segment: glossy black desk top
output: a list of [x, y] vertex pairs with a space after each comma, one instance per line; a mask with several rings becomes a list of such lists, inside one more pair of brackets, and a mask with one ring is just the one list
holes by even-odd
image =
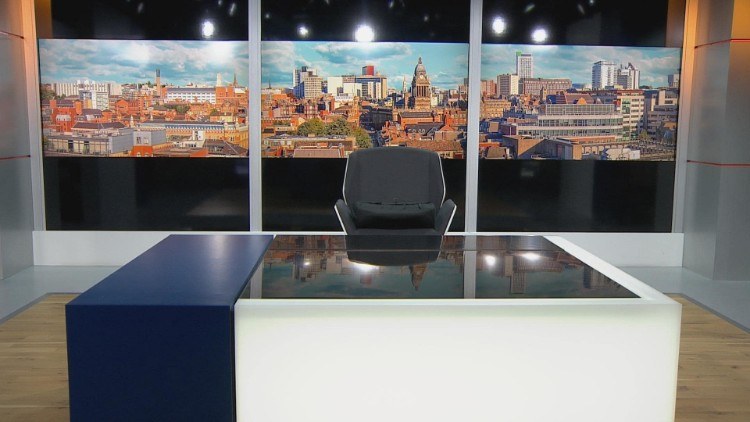
[[[264, 257], [262, 269], [252, 278], [241, 298], [393, 299], [489, 298], [639, 298], [635, 294], [541, 236], [447, 236], [443, 237], [349, 236], [314, 235], [310, 236], [276, 236]], [[470, 280], [465, 280], [465, 266], [476, 270], [469, 273]]]

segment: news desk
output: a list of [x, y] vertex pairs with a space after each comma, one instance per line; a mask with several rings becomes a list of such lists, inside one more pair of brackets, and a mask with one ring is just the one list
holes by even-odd
[[67, 310], [71, 411], [71, 420], [287, 421], [673, 421], [679, 347], [680, 305], [639, 281], [562, 238], [551, 236], [350, 237], [330, 235], [286, 236], [251, 235], [172, 235], [69, 303]]
[[667, 421], [674, 418], [681, 305], [560, 237], [518, 236], [447, 236], [443, 238], [380, 238], [329, 236], [277, 236], [235, 307], [237, 418], [242, 421]]

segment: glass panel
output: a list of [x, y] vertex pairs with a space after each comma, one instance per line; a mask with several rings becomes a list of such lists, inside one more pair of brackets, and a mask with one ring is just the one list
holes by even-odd
[[[465, 158], [468, 97], [468, 1], [453, 2], [449, 5], [428, 1], [352, 2], [335, 1], [325, 2], [294, 1], [290, 2], [262, 1], [262, 61], [261, 150], [264, 180], [264, 230], [340, 230], [332, 205], [341, 197], [344, 164], [326, 163], [319, 159], [344, 159], [357, 149], [404, 146], [433, 150], [446, 159]], [[447, 198], [452, 199], [463, 209], [464, 174], [457, 171], [446, 176]], [[315, 164], [273, 163], [269, 161], [290, 158], [315, 160]], [[458, 215], [451, 229], [460, 230], [463, 226], [463, 215]], [[295, 185], [306, 180], [304, 189]]]
[[[247, 5], [232, 1], [197, 1], [186, 7], [179, 2], [115, 2], [91, 0], [55, 1], [37, 5], [41, 91], [42, 147], [44, 156], [47, 227], [51, 229], [205, 230], [242, 230], [248, 228], [248, 76]], [[191, 163], [168, 163], [163, 159], [192, 158]], [[205, 158], [235, 158], [224, 164], [210, 162]]]
[[[478, 229], [484, 230], [575, 231], [670, 231], [673, 172], [677, 141], [680, 66], [682, 50], [666, 35], [675, 32], [670, 27], [684, 12], [684, 6], [667, 0], [619, 3], [565, 1], [542, 4], [486, 0], [484, 4], [482, 59], [482, 88], [479, 149], [480, 159], [479, 174]], [[534, 160], [528, 164], [510, 164], [508, 160]], [[612, 161], [629, 161], [632, 167], [616, 165]], [[633, 161], [650, 162], [635, 167]], [[580, 162], [563, 165], [566, 160]]]

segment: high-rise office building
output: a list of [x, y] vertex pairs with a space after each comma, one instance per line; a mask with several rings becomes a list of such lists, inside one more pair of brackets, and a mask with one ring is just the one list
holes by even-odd
[[295, 97], [300, 98], [313, 98], [322, 95], [323, 80], [314, 69], [303, 65], [300, 69], [295, 69], [293, 74], [294, 92]]
[[533, 65], [533, 57], [531, 53], [523, 53], [519, 50], [516, 54], [516, 73], [519, 78], [534, 78]]
[[601, 60], [593, 64], [592, 69], [592, 89], [602, 89], [608, 86], [614, 86], [617, 82], [616, 74], [617, 68], [614, 62]]
[[519, 79], [518, 75], [514, 74], [501, 74], [497, 76], [497, 91], [498, 95], [506, 97], [513, 95], [517, 95], [519, 92]]
[[675, 74], [668, 75], [667, 80], [668, 78], [668, 84], [669, 88], [679, 88], [680, 75], [679, 73], [675, 73]]
[[307, 66], [303, 66], [298, 69], [294, 69], [293, 74], [293, 86], [297, 86], [300, 83], [306, 78], [310, 76], [316, 76], [317, 74], [315, 69]]
[[634, 67], [631, 62], [626, 67], [621, 65], [617, 72], [617, 85], [619, 85], [624, 89], [638, 89], [640, 85], [640, 70]]

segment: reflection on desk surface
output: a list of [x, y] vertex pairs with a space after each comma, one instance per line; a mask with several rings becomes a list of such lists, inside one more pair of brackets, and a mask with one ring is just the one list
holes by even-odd
[[[263, 298], [318, 298], [377, 299], [496, 298], [638, 298], [635, 294], [582, 262], [574, 256], [539, 236], [506, 236], [476, 237], [450, 236], [426, 239], [395, 237], [391, 239], [337, 236], [277, 236], [264, 257], [262, 270], [252, 280], [242, 297], [257, 297], [249, 293], [253, 290]], [[472, 259], [468, 268], [476, 269], [466, 275], [465, 266]], [[465, 276], [470, 289], [465, 289]]]

